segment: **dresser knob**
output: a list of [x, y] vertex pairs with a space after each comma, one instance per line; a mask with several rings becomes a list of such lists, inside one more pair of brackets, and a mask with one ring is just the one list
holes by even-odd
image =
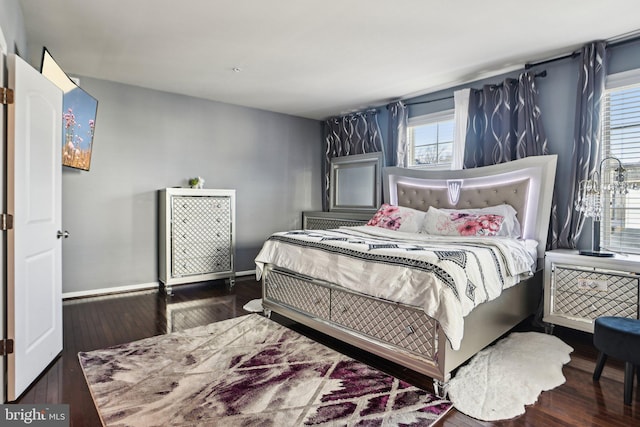
[[411, 325], [409, 325], [405, 328], [405, 333], [406, 331], [407, 335], [412, 334], [415, 332]]

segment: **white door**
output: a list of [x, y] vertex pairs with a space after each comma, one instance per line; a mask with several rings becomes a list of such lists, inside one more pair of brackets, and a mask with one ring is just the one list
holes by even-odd
[[[5, 242], [4, 233], [2, 233], [2, 238], [0, 241], [0, 340], [4, 339], [5, 321], [4, 312], [5, 314], [4, 292], [6, 284], [4, 280], [4, 250]], [[0, 27], [0, 86], [6, 87], [5, 70], [5, 62], [7, 51], [7, 44], [2, 30]], [[4, 165], [4, 147], [6, 147], [6, 134], [4, 126], [5, 111], [6, 109], [2, 103], [0, 103], [0, 148], [0, 164]], [[5, 389], [4, 384], [5, 366], [5, 357], [0, 353], [0, 404], [5, 402]], [[7, 210], [4, 204], [5, 196], [5, 175], [3, 171], [0, 175], [0, 208], [3, 213]]]
[[18, 56], [11, 54], [7, 57], [9, 86], [14, 92], [14, 102], [8, 106], [7, 133], [7, 210], [14, 218], [13, 229], [7, 231], [7, 338], [14, 340], [14, 353], [7, 356], [7, 397], [9, 401], [16, 400], [34, 380], [62, 350], [61, 240], [57, 235], [61, 228], [61, 161], [62, 91]]

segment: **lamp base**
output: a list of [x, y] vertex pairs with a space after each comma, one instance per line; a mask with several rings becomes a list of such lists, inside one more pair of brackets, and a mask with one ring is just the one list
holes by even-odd
[[579, 253], [580, 255], [598, 257], [613, 257], [614, 255], [613, 253], [609, 252], [605, 252], [589, 250], [580, 250]]

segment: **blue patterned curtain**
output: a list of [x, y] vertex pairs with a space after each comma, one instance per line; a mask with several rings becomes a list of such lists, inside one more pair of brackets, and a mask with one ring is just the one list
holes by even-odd
[[377, 110], [371, 110], [328, 119], [324, 123], [324, 132], [325, 154], [323, 165], [323, 210], [327, 211], [329, 206], [330, 178], [330, 162], [333, 157], [337, 157], [383, 151], [384, 158], [383, 142], [377, 116]]
[[408, 161], [407, 131], [408, 115], [408, 108], [401, 100], [388, 105], [389, 114], [388, 137], [389, 144], [388, 146], [390, 155], [388, 156], [389, 166], [408, 167]]
[[548, 154], [546, 137], [537, 100], [538, 94], [533, 73], [525, 72], [516, 79], [505, 79], [500, 85], [486, 85], [480, 90], [472, 90], [470, 94], [468, 126], [465, 145], [464, 168], [470, 168], [497, 164], [533, 155]]
[[574, 210], [574, 203], [580, 182], [590, 177], [598, 165], [600, 148], [600, 108], [605, 86], [607, 59], [605, 42], [599, 41], [584, 46], [581, 50], [581, 62], [579, 70], [572, 158], [567, 161], [563, 161], [563, 165], [569, 164], [571, 170], [568, 184], [561, 189], [569, 193], [561, 199], [569, 202], [560, 206], [554, 202], [552, 209], [552, 233], [550, 245], [552, 249], [559, 248], [576, 248], [585, 220], [584, 213]]

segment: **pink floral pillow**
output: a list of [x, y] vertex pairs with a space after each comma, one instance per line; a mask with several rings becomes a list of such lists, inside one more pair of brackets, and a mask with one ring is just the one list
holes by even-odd
[[427, 213], [424, 225], [424, 233], [435, 235], [456, 236], [496, 236], [500, 230], [504, 217], [496, 214], [478, 213], [471, 213], [454, 211], [446, 212], [430, 207]]
[[395, 206], [384, 203], [369, 221], [366, 225], [379, 227], [392, 230], [416, 233], [420, 231], [426, 216], [425, 212], [405, 207]]

